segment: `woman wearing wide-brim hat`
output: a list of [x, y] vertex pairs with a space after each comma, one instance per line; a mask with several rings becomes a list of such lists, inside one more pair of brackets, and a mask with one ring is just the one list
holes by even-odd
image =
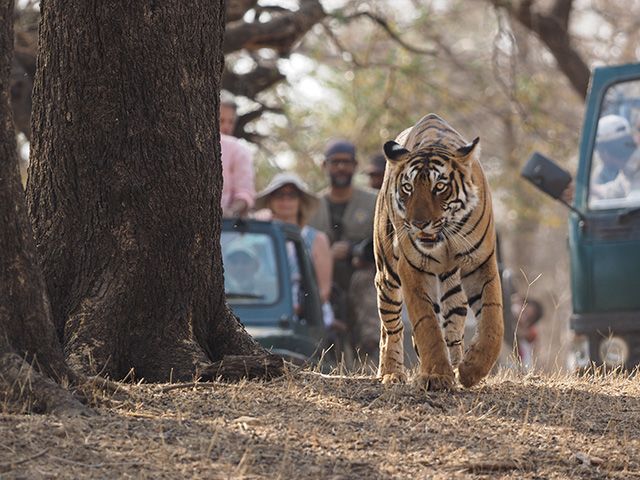
[[[273, 218], [288, 223], [292, 223], [300, 228], [301, 235], [311, 255], [317, 279], [319, 291], [323, 304], [323, 314], [325, 325], [329, 327], [335, 327], [335, 321], [329, 300], [331, 295], [333, 270], [333, 262], [330, 250], [329, 240], [326, 234], [307, 225], [308, 221], [312, 218], [319, 206], [319, 199], [310, 192], [305, 184], [295, 173], [279, 173], [271, 181], [268, 186], [257, 194], [255, 200], [255, 218], [266, 220]], [[300, 273], [295, 271], [297, 265], [290, 262], [293, 272], [292, 278]]]
[[[273, 217], [285, 222], [294, 224], [302, 229], [313, 216], [317, 210], [319, 205], [319, 200], [315, 195], [309, 192], [307, 187], [297, 174], [289, 173], [277, 173], [266, 188], [256, 194], [255, 201], [255, 206], [257, 216], [263, 216], [268, 218], [269, 212], [260, 212], [260, 210], [267, 209], [271, 210]], [[285, 207], [276, 207], [276, 211], [272, 208], [273, 200], [280, 200], [289, 197], [298, 199], [298, 202], [292, 202]], [[293, 192], [293, 197], [290, 196], [291, 192]]]

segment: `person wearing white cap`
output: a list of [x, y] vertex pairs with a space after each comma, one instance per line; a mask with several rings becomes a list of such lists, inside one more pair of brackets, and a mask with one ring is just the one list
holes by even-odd
[[635, 143], [635, 150], [627, 162], [623, 169], [623, 171], [629, 180], [629, 185], [630, 191], [628, 195], [637, 197], [640, 193], [640, 115], [639, 115], [631, 127], [631, 135]]
[[631, 135], [630, 124], [626, 118], [616, 115], [607, 115], [599, 119], [596, 135], [596, 149], [601, 161], [592, 171], [590, 190], [590, 199], [624, 198], [630, 190], [629, 180], [624, 169], [631, 156], [636, 149], [636, 145]]
[[[255, 205], [257, 212], [253, 215], [259, 219], [265, 220], [273, 218], [296, 225], [300, 228], [302, 237], [312, 257], [320, 294], [323, 304], [323, 318], [326, 327], [331, 328], [339, 327], [335, 320], [331, 306], [329, 302], [332, 289], [333, 264], [330, 252], [328, 236], [306, 224], [318, 209], [319, 201], [307, 188], [303, 181], [294, 173], [279, 173], [271, 181], [266, 188], [256, 194]], [[298, 299], [297, 310], [301, 309], [301, 300], [298, 295], [299, 291], [300, 274], [294, 251], [289, 254], [294, 286], [294, 301]]]

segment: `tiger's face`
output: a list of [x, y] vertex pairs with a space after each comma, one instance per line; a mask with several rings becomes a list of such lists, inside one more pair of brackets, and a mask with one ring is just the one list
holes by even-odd
[[477, 188], [472, 181], [471, 157], [478, 143], [477, 140], [456, 150], [449, 150], [440, 146], [421, 148], [411, 152], [395, 142], [387, 142], [383, 148], [391, 166], [390, 183], [389, 187], [393, 200], [393, 209], [402, 222], [405, 230], [414, 245], [421, 250], [434, 248], [446, 239], [458, 233], [459, 229], [478, 202]]

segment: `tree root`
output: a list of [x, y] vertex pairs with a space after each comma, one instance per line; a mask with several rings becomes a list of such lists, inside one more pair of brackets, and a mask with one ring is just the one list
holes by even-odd
[[223, 360], [213, 363], [204, 367], [198, 371], [198, 376], [205, 380], [223, 379], [224, 380], [237, 381], [245, 378], [250, 379], [270, 379], [284, 375], [284, 363], [283, 358], [272, 354], [262, 356], [244, 356], [228, 355], [224, 356]]
[[42, 375], [15, 353], [6, 352], [0, 356], [0, 383], [4, 383], [6, 387], [4, 397], [12, 403], [25, 402], [29, 409], [41, 413], [49, 413], [62, 417], [92, 416], [94, 412], [79, 401], [71, 392], [49, 378]]

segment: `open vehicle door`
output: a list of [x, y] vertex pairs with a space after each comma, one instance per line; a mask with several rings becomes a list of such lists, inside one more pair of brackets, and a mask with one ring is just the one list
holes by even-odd
[[[571, 268], [572, 300], [573, 313], [570, 324], [575, 334], [574, 367], [583, 368], [593, 362], [599, 366], [632, 368], [640, 363], [640, 154], [638, 128], [640, 124], [640, 63], [620, 66], [597, 68], [593, 72], [580, 143], [579, 167], [575, 180], [575, 192], [569, 218], [569, 248]], [[562, 170], [540, 154], [534, 153], [522, 171], [522, 176], [558, 200], [569, 180]]]

